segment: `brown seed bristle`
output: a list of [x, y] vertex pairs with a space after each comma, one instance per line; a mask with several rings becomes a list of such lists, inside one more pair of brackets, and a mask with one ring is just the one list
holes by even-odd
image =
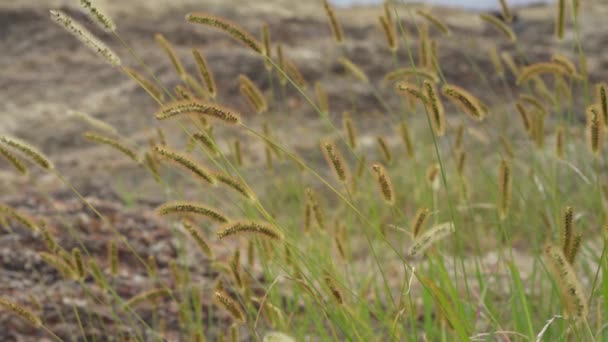
[[557, 64], [561, 66], [566, 72], [568, 76], [577, 76], [577, 72], [575, 64], [567, 57], [564, 55], [557, 53], [552, 55], [551, 60], [552, 62]]
[[114, 135], [118, 135], [116, 128], [109, 124], [103, 121], [98, 119], [87, 113], [78, 111], [68, 110], [67, 115], [71, 117], [75, 117], [82, 120], [82, 121], [98, 130]]
[[498, 210], [499, 218], [502, 220], [506, 219], [508, 215], [511, 200], [512, 188], [512, 173], [510, 164], [505, 160], [503, 159], [499, 166], [499, 177], [498, 175], [499, 191]]
[[[43, 261], [54, 268], [60, 273], [61, 273], [64, 278], [69, 279], [74, 279], [76, 274], [74, 269], [73, 269], [72, 265], [60, 258], [55, 255], [48, 253], [44, 252], [40, 252], [39, 255]], [[71, 257], [69, 257], [70, 263], [71, 261]], [[68, 256], [70, 254], [66, 252]]]
[[126, 74], [139, 84], [142, 89], [143, 89], [159, 103], [159, 104], [163, 102], [164, 98], [164, 93], [156, 87], [156, 85], [136, 70], [129, 67], [123, 66], [122, 69]]
[[81, 7], [82, 7], [86, 10], [88, 15], [94, 23], [95, 23], [103, 30], [107, 32], [115, 32], [116, 26], [110, 17], [105, 13], [98, 7], [93, 5], [92, 1], [86, 0], [80, 0]]
[[55, 239], [49, 230], [45, 222], [41, 222], [39, 226], [39, 229], [42, 234], [45, 244], [45, 245], [50, 252], [55, 253], [59, 250], [59, 246]]
[[57, 24], [62, 27], [89, 48], [113, 66], [117, 67], [121, 65], [121, 60], [109, 47], [96, 37], [88, 30], [77, 22], [72, 17], [61, 11], [51, 9], [50, 14], [51, 19]]
[[562, 231], [562, 250], [564, 255], [568, 255], [569, 250], [572, 242], [573, 232], [573, 211], [572, 207], [566, 207], [563, 212]]
[[423, 83], [424, 94], [428, 100], [428, 111], [430, 115], [431, 121], [435, 134], [439, 137], [445, 135], [445, 112], [444, 107], [442, 103], [437, 94], [437, 91], [434, 84], [427, 80], [426, 79]]
[[21, 213], [12, 207], [3, 205], [0, 205], [0, 214], [3, 214], [12, 218], [19, 223], [33, 232], [38, 232], [39, 228], [34, 219], [25, 214]]
[[320, 229], [325, 230], [326, 227], [325, 222], [325, 214], [323, 208], [319, 202], [315, 193], [311, 188], [306, 188], [306, 194], [316, 221]]
[[225, 19], [217, 17], [204, 13], [197, 12], [199, 13], [191, 13], [186, 16], [186, 20], [192, 23], [207, 25], [223, 31], [227, 33], [236, 40], [247, 46], [259, 54], [263, 54], [263, 49], [260, 43], [248, 33], [246, 31], [235, 24]]
[[521, 104], [526, 103], [532, 106], [538, 111], [542, 113], [542, 115], [547, 115], [550, 113], [549, 112], [543, 103], [540, 102], [535, 96], [525, 94], [520, 96]]
[[[390, 72], [384, 76], [384, 80], [389, 81], [396, 81], [405, 78], [411, 77], [422, 78], [427, 79], [435, 83], [439, 82], [439, 78], [436, 72], [432, 70], [422, 67], [418, 67], [416, 68], [399, 68]], [[415, 85], [411, 87], [416, 88]]]
[[199, 203], [182, 201], [174, 201], [163, 204], [155, 210], [160, 216], [175, 214], [179, 214], [183, 215], [194, 214], [203, 216], [220, 223], [228, 223], [228, 218], [224, 215], [217, 211], [216, 209], [210, 208]]
[[331, 167], [337, 179], [342, 182], [346, 182], [348, 177], [348, 169], [341, 155], [332, 142], [328, 141], [321, 141], [321, 148], [327, 162]]
[[199, 114], [214, 117], [228, 124], [240, 124], [240, 116], [231, 110], [216, 104], [201, 102], [203, 101], [176, 101], [163, 105], [155, 115], [158, 120], [163, 120], [171, 118], [175, 116], [187, 114]]
[[347, 71], [354, 77], [359, 80], [365, 83], [369, 83], [369, 79], [365, 72], [362, 69], [349, 59], [345, 57], [339, 57], [338, 61], [344, 68]]
[[185, 154], [179, 153], [168, 148], [160, 146], [155, 146], [154, 150], [158, 155], [163, 157], [176, 164], [190, 171], [195, 175], [211, 185], [215, 185], [216, 181], [212, 174], [202, 166], [198, 163]]
[[348, 138], [348, 141], [351, 148], [354, 149], [357, 147], [357, 136], [356, 129], [352, 120], [350, 116], [349, 112], [344, 112], [343, 115], [343, 127], [345, 131]]
[[200, 51], [196, 49], [192, 49], [192, 53], [196, 63], [199, 74], [206, 87], [207, 91], [211, 98], [215, 98], [217, 94], [217, 90], [214, 77], [212, 72], [208, 65], [206, 60]]
[[5, 159], [16, 169], [23, 175], [27, 174], [27, 168], [25, 164], [15, 155], [6, 149], [1, 146], [0, 147], [0, 156], [1, 156]]
[[400, 125], [400, 131], [402, 140], [404, 144], [409, 158], [413, 158], [415, 154], [415, 152], [413, 144], [407, 123], [404, 120]]
[[425, 251], [431, 246], [454, 232], [455, 228], [452, 222], [446, 222], [435, 226], [424, 232], [414, 239], [408, 253], [411, 257], [415, 257], [421, 254]]
[[229, 223], [223, 227], [217, 233], [218, 238], [221, 239], [235, 235], [246, 233], [250, 233], [255, 234], [275, 240], [283, 240], [283, 234], [279, 231], [273, 227], [265, 223], [254, 221], [237, 221]]
[[519, 74], [516, 82], [518, 86], [519, 85], [542, 74], [550, 73], [556, 75], [567, 75], [567, 71], [562, 65], [551, 62], [540, 62], [524, 67]]
[[545, 260], [557, 281], [564, 303], [564, 313], [568, 318], [579, 319], [584, 319], [587, 315], [587, 304], [586, 298], [582, 291], [582, 287], [571, 265], [568, 261], [565, 255], [561, 249], [553, 245], [549, 245], [544, 249]]
[[459, 87], [454, 85], [447, 84], [442, 87], [442, 92], [451, 102], [460, 107], [462, 111], [470, 115], [474, 120], [480, 121], [484, 119], [486, 115], [486, 112], [483, 108], [483, 104], [475, 97], [467, 91]]
[[381, 136], [378, 136], [376, 140], [377, 140], [377, 144], [381, 154], [382, 154], [386, 162], [389, 164], [392, 162], [392, 154], [385, 139]]
[[160, 32], [155, 35], [155, 39], [157, 42], [165, 52], [171, 61], [177, 73], [180, 78], [184, 78], [186, 73], [182, 63], [176, 54], [174, 49], [172, 45]]
[[484, 13], [479, 15], [482, 20], [490, 24], [503, 33], [505, 37], [509, 39], [510, 42], [516, 42], [517, 38], [513, 30], [504, 22], [498, 18], [493, 15]]
[[88, 140], [94, 142], [109, 146], [117, 150], [125, 155], [137, 163], [142, 163], [140, 158], [135, 151], [124, 144], [113, 138], [94, 133], [95, 132], [83, 132], [83, 137]]
[[440, 165], [436, 163], [433, 163], [427, 168], [426, 173], [426, 180], [433, 190], [436, 191], [439, 189], [440, 183]]
[[127, 308], [133, 308], [144, 302], [155, 302], [159, 299], [164, 297], [168, 297], [171, 295], [171, 291], [166, 288], [155, 288], [140, 293], [134, 296], [124, 303], [121, 310], [125, 310]]
[[250, 191], [249, 187], [238, 179], [232, 177], [227, 174], [218, 172], [213, 174], [214, 177], [218, 182], [223, 184], [230, 188], [239, 193], [247, 199], [251, 201], [255, 200], [255, 195]]
[[441, 20], [437, 17], [431, 13], [427, 11], [419, 9], [420, 10], [416, 10], [416, 14], [422, 17], [436, 28], [445, 35], [450, 35], [450, 31], [446, 24]]
[[182, 85], [176, 85], [174, 89], [174, 94], [177, 99], [190, 101], [196, 99], [196, 96], [188, 89]]
[[398, 49], [397, 36], [395, 30], [394, 24], [390, 20], [390, 19], [385, 16], [379, 16], [379, 20], [381, 27], [386, 39], [389, 49], [394, 52]]
[[372, 170], [374, 173], [381, 193], [386, 203], [391, 206], [395, 204], [394, 192], [393, 188], [392, 183], [385, 169], [382, 165], [378, 163], [374, 163], [372, 166]]
[[607, 84], [602, 82], [602, 83], [597, 84], [596, 89], [596, 96], [598, 101], [599, 109], [605, 125], [608, 125], [608, 86]]
[[587, 110], [587, 124], [589, 143], [589, 147], [592, 152], [597, 156], [601, 155], [600, 154], [604, 136], [605, 126], [603, 122], [603, 118], [600, 112], [600, 109], [595, 105], [590, 105]]
[[336, 16], [333, 8], [327, 0], [323, 0], [323, 5], [327, 16], [329, 21], [330, 26], [333, 36], [337, 43], [341, 44], [344, 39], [342, 28]]
[[242, 273], [240, 261], [240, 250], [236, 249], [230, 261], [229, 265], [230, 269], [230, 273], [231, 273], [234, 281], [237, 286], [242, 289], [243, 287], [243, 280], [241, 274]]
[[210, 153], [215, 156], [219, 156], [220, 152], [217, 148], [215, 143], [207, 132], [197, 132], [192, 135], [192, 138], [196, 141], [201, 143], [209, 152]]
[[330, 291], [330, 293], [333, 299], [340, 305], [344, 304], [344, 298], [342, 293], [336, 283], [332, 278], [331, 276], [327, 275], [323, 278], [326, 284]]
[[182, 223], [183, 227], [187, 230], [191, 237], [192, 237], [199, 248], [209, 259], [213, 259], [214, 255], [208, 243], [205, 239], [193, 225], [189, 221], [183, 220]]
[[0, 306], [5, 308], [11, 311], [22, 319], [30, 323], [36, 328], [42, 327], [42, 322], [40, 318], [32, 312], [24, 307], [3, 297], [0, 297]]
[[214, 297], [218, 304], [228, 311], [232, 317], [232, 318], [241, 323], [245, 323], [246, 319], [246, 316], [238, 302], [225, 292], [220, 290], [215, 290]]
[[430, 212], [428, 208], [419, 208], [416, 213], [414, 219], [412, 220], [411, 227], [412, 235], [414, 238], [418, 237], [421, 231], [429, 216]]
[[242, 88], [242, 92], [249, 98], [251, 102], [255, 104], [256, 111], [259, 113], [265, 112], [268, 108], [266, 100], [263, 93], [254, 83], [250, 78], [245, 75], [239, 75], [239, 80]]
[[0, 142], [18, 151], [29, 158], [33, 162], [42, 168], [48, 170], [53, 169], [54, 167], [47, 157], [45, 157], [42, 153], [32, 146], [16, 138], [11, 137], [7, 136], [0, 136]]
[[428, 100], [427, 99], [417, 86], [413, 84], [405, 82], [398, 82], [395, 84], [395, 88], [399, 94], [404, 95], [412, 96], [417, 99], [418, 99], [423, 102], [422, 103], [426, 105], [428, 104]]
[[566, 257], [568, 261], [571, 265], [573, 264], [579, 251], [582, 240], [582, 234], [579, 233], [575, 235], [573, 239], [567, 255], [566, 256]]
[[306, 80], [302, 74], [299, 69], [294, 63], [293, 61], [287, 59], [285, 60], [284, 61], [284, 71], [295, 84], [298, 87], [302, 89], [306, 89], [308, 88], [308, 84]]
[[80, 249], [76, 248], [75, 248], [73, 249], [72, 250], [72, 256], [73, 260], [72, 262], [75, 266], [76, 274], [79, 279], [83, 279], [86, 275], [86, 269], [83, 261], [82, 256]]

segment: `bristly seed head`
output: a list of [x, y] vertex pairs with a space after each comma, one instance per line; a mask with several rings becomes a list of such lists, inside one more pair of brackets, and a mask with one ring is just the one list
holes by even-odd
[[106, 45], [85, 28], [79, 24], [71, 17], [61, 11], [51, 10], [50, 15], [51, 19], [56, 23], [61, 26], [84, 44], [103, 58], [109, 63], [114, 66], [120, 66], [121, 64], [120, 58]]
[[273, 227], [265, 223], [258, 222], [254, 221], [237, 221], [228, 224], [223, 227], [217, 234], [218, 238], [221, 239], [231, 236], [244, 233], [249, 233], [258, 234], [265, 237], [275, 240], [283, 240], [283, 234], [279, 231]]

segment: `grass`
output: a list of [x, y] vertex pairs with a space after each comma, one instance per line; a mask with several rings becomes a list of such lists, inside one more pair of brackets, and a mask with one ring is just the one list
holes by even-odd
[[[119, 295], [113, 273], [100, 269], [83, 243], [78, 250], [77, 263], [61, 245], [40, 252], [56, 264], [60, 263], [67, 278], [81, 286], [91, 301], [110, 310], [110, 319], [74, 311], [80, 337], [87, 338], [86, 326], [100, 326], [116, 333], [119, 340], [168, 340], [161, 318], [140, 314], [143, 302], [156, 308], [171, 302], [179, 308], [179, 336], [185, 340], [214, 340], [222, 336], [263, 341], [274, 331], [285, 333], [279, 340], [418, 340], [447, 341], [510, 340], [585, 341], [608, 339], [603, 319], [608, 313], [608, 266], [606, 248], [603, 136], [608, 115], [600, 100], [588, 94], [591, 85], [586, 69], [577, 74], [554, 61], [528, 61], [529, 68], [507, 80], [507, 68], [495, 67], [505, 89], [487, 87], [487, 76], [462, 49], [484, 90], [506, 99], [506, 103], [486, 104], [473, 94], [481, 87], [446, 79], [434, 47], [433, 31], [409, 8], [387, 3], [381, 25], [394, 52], [394, 69], [409, 69], [394, 81], [408, 80], [408, 92], [385, 91], [348, 58], [343, 45], [348, 36], [342, 31], [337, 13], [325, 2], [324, 6], [342, 63], [353, 84], [366, 86], [378, 100], [384, 115], [376, 120], [399, 131], [406, 123], [412, 141], [399, 142], [398, 134], [380, 133], [375, 151], [352, 142], [365, 133], [357, 122], [358, 109], [354, 94], [347, 125], [335, 119], [323, 89], [331, 89], [331, 84], [305, 87], [293, 61], [273, 59], [268, 36], [263, 46], [251, 35], [229, 21], [199, 13], [187, 16], [191, 22], [220, 29], [252, 50], [267, 65], [271, 84], [282, 88], [260, 89], [245, 74], [240, 78], [253, 111], [265, 111], [268, 118], [262, 129], [224, 108], [233, 101], [204, 91], [213, 88], [203, 54], [195, 53], [201, 83], [183, 67], [169, 41], [162, 37], [162, 46], [184, 82], [175, 94], [165, 88], [131, 48], [112, 30], [131, 55], [110, 60], [114, 64], [131, 59], [139, 63], [133, 68], [115, 68], [131, 77], [159, 103], [159, 127], [177, 125], [190, 142], [186, 148], [171, 146], [179, 155], [175, 163], [193, 172], [167, 173], [177, 167], [162, 162], [163, 138], [157, 137], [151, 146], [139, 146], [138, 152], [122, 145], [123, 137], [109, 138], [88, 133], [94, 140], [118, 149], [146, 168], [168, 195], [165, 204], [184, 203], [183, 179], [194, 181], [206, 170], [199, 190], [205, 194], [204, 215], [229, 221], [224, 228], [183, 210], [176, 210], [166, 219], [177, 242], [177, 257], [164, 266], [172, 275], [172, 281], [160, 281], [157, 267], [137, 252], [119, 230], [56, 170], [49, 170], [109, 226], [154, 282], [153, 289], [125, 299]], [[292, 87], [319, 115], [326, 137], [315, 156], [301, 156], [278, 138], [271, 117], [287, 106], [286, 87]], [[265, 144], [265, 166], [242, 163], [234, 150], [219, 147], [235, 143], [211, 132], [213, 126], [231, 124], [224, 130], [246, 134]], [[186, 265], [189, 258], [208, 258], [216, 274], [215, 284], [197, 284]], [[51, 166], [40, 152], [7, 136], [0, 139], [17, 157]], [[42, 318], [3, 299], [0, 304], [60, 341], [70, 337], [55, 335]], [[492, 17], [490, 21], [508, 31], [514, 54], [527, 60], [508, 23]], [[570, 51], [563, 43], [559, 61], [569, 52], [584, 57], [578, 33], [580, 24], [573, 13], [573, 28], [578, 40]], [[587, 126], [579, 124], [574, 113], [585, 111], [590, 99], [598, 103]], [[8, 207], [0, 207], [0, 218], [36, 226]], [[215, 259], [207, 241], [216, 241], [218, 235], [233, 242], [209, 244], [212, 251], [230, 249], [231, 259]], [[521, 95], [537, 100], [542, 106], [527, 105], [518, 115], [516, 104]], [[101, 56], [116, 56], [95, 38], [80, 37], [83, 42], [95, 42]], [[417, 23], [420, 36], [406, 35], [402, 19]], [[429, 216], [423, 225], [414, 225], [416, 213], [427, 207]], [[423, 17], [448, 31], [440, 19], [425, 11]], [[563, 223], [565, 207], [573, 207], [572, 225]], [[75, 280], [74, 273], [87, 265], [90, 276]], [[396, 38], [409, 59], [398, 60]], [[560, 126], [560, 153], [552, 140]], [[416, 40], [419, 46], [417, 59], [408, 41]], [[574, 232], [582, 233], [582, 243], [575, 248]], [[585, 90], [584, 102], [575, 98], [578, 88]], [[85, 8], [106, 19], [88, 1]], [[227, 176], [221, 183], [214, 180], [218, 171]], [[527, 120], [528, 130], [518, 121], [520, 115]], [[501, 62], [495, 55], [487, 55], [495, 65]], [[78, 232], [72, 229], [68, 232], [78, 241]], [[204, 142], [192, 137], [203, 132]], [[205, 205], [218, 209], [209, 215]], [[201, 253], [187, 253], [198, 245]], [[297, 132], [279, 132], [286, 137]]]

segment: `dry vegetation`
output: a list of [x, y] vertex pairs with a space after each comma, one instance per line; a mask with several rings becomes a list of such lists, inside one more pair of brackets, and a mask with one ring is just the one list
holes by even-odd
[[[92, 195], [80, 187], [94, 174], [83, 174], [76, 183], [65, 157], [56, 164], [48, 146], [34, 146], [10, 134], [0, 134], [0, 165], [14, 175], [6, 178], [7, 188], [33, 181], [36, 190], [3, 197], [0, 206], [2, 285], [0, 295], [0, 335], [3, 339], [108, 340], [332, 340], [601, 341], [607, 338], [608, 280], [606, 205], [608, 199], [604, 139], [608, 118], [608, 86], [590, 71], [597, 58], [584, 47], [588, 22], [580, 19], [596, 6], [581, 6], [577, 0], [562, 0], [551, 10], [551, 32], [536, 33], [531, 44], [516, 12], [502, 0], [502, 15], [469, 15], [483, 28], [474, 35], [443, 10], [423, 9], [391, 2], [373, 11], [385, 70], [380, 74], [358, 57], [355, 21], [369, 12], [352, 10], [345, 21], [325, 0], [316, 7], [327, 27], [323, 58], [315, 66], [324, 77], [310, 77], [296, 46], [273, 40], [281, 25], [258, 25], [260, 31], [253, 34], [237, 23], [206, 12], [190, 12], [184, 16], [189, 32], [212, 31], [233, 41], [226, 51], [257, 63], [252, 72], [237, 72], [233, 91], [226, 90], [226, 67], [206, 61], [207, 48], [177, 46], [161, 32], [153, 37], [173, 77], [167, 82], [120, 30], [121, 23], [91, 1], [81, 0], [82, 8], [103, 33], [63, 10], [51, 10], [50, 19], [82, 42], [107, 69], [122, 76], [155, 106], [146, 112], [148, 129], [136, 134], [86, 113], [71, 110], [70, 118], [88, 125], [81, 137], [118, 156], [129, 172], [92, 157], [91, 164], [104, 174], [102, 189], [123, 189]], [[551, 41], [552, 50], [537, 52], [537, 42]], [[49, 190], [50, 178], [60, 182], [64, 190]], [[75, 150], [73, 158], [85, 157], [83, 150]], [[13, 243], [29, 246], [20, 251]]]

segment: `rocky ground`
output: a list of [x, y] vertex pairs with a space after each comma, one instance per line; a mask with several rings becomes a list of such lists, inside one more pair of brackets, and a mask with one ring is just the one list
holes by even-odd
[[[153, 113], [158, 107], [136, 84], [92, 54], [78, 42], [48, 19], [49, 8], [62, 8], [79, 19], [86, 20], [73, 4], [77, 1], [57, 0], [20, 0], [0, 3], [0, 133], [20, 137], [43, 150], [55, 162], [58, 171], [112, 222], [104, 223], [55, 176], [34, 171], [27, 177], [18, 176], [0, 160], [0, 204], [7, 204], [45, 219], [56, 232], [74, 229], [87, 238], [77, 242], [68, 234], [60, 234], [62, 247], [70, 248], [83, 244], [105, 266], [105, 247], [115, 232], [112, 227], [123, 233], [142, 256], [154, 253], [161, 267], [176, 253], [170, 227], [155, 217], [152, 210], [163, 198], [163, 192], [143, 170], [106, 148], [86, 143], [80, 135], [87, 126], [66, 114], [71, 109], [86, 112], [116, 127], [132, 146], [145, 147], [149, 138], [156, 134]], [[310, 1], [277, 0], [254, 2], [242, 0], [206, 0], [202, 6], [197, 0], [127, 1], [105, 0], [104, 4], [117, 22], [120, 36], [137, 52], [165, 84], [172, 88], [178, 81], [169, 61], [154, 41], [154, 33], [161, 32], [171, 41], [189, 70], [195, 71], [190, 55], [190, 47], [198, 47], [204, 52], [215, 74], [222, 101], [241, 111], [250, 126], [259, 127], [263, 121], [272, 120], [281, 141], [303, 153], [316, 148], [318, 139], [324, 134], [324, 128], [310, 108], [295, 92], [290, 93], [288, 107], [263, 118], [250, 113], [238, 90], [238, 74], [246, 74], [268, 92], [270, 86], [261, 60], [218, 32], [186, 23], [183, 16], [190, 11], [201, 10], [231, 19], [256, 34], [264, 22], [270, 25], [273, 41], [282, 43], [309, 83], [324, 81], [331, 100], [332, 112], [339, 113], [349, 107], [352, 95], [358, 100], [358, 124], [372, 132], [384, 129], [370, 113], [382, 110], [370, 89], [364, 86], [353, 86], [336, 60], [341, 52], [334, 48], [320, 4]], [[0, 294], [35, 307], [54, 331], [63, 338], [77, 335], [74, 313], [91, 304], [93, 297], [106, 295], [100, 292], [86, 295], [75, 282], [65, 281], [38, 257], [36, 252], [45, 249], [39, 237], [22, 228], [11, 226], [0, 237]], [[457, 36], [478, 38], [474, 41], [438, 37], [442, 65], [448, 80], [478, 91], [479, 96], [492, 103], [500, 103], [501, 95], [488, 92], [466, 59], [476, 61], [489, 83], [499, 88], [486, 52], [491, 43], [509, 47], [496, 31], [486, 26], [473, 14], [453, 9], [437, 9], [433, 12], [444, 19]], [[364, 8], [339, 10], [348, 40], [343, 50], [356, 63], [362, 67], [389, 99], [390, 87], [379, 81], [390, 69], [390, 56], [377, 23], [380, 8]], [[559, 47], [571, 48], [575, 32], [569, 32], [565, 42], [559, 43], [553, 39], [553, 8], [539, 7], [518, 10], [518, 20], [514, 25], [522, 49], [530, 61], [544, 60]], [[594, 78], [606, 78], [608, 59], [602, 50], [608, 42], [601, 23], [608, 11], [608, 6], [595, 5], [584, 9], [582, 39], [589, 57], [587, 65]], [[120, 296], [127, 297], [149, 287], [151, 281], [125, 247], [121, 245], [122, 270], [114, 282]], [[35, 333], [20, 321], [0, 311], [0, 341], [31, 341]], [[263, 144], [250, 137], [241, 137], [252, 142], [243, 144], [251, 166], [263, 163]], [[214, 275], [207, 265], [190, 265], [199, 282], [211, 285]], [[127, 65], [138, 65], [118, 43], [115, 37], [99, 34], [118, 51]], [[177, 326], [175, 306], [162, 309], [169, 331]], [[177, 127], [165, 132], [172, 144], [185, 144], [178, 137]], [[405, 17], [406, 29], [414, 31], [413, 17]], [[236, 132], [219, 130], [218, 135], [235, 136]], [[170, 273], [163, 273], [160, 280], [170, 282]], [[109, 317], [113, 313], [100, 310], [99, 317]], [[90, 329], [91, 335], [104, 336], [103, 332]], [[406, 51], [402, 48], [398, 58], [406, 60]], [[151, 315], [152, 309], [148, 307], [142, 316]], [[295, 134], [308, 139], [293, 139]]]

